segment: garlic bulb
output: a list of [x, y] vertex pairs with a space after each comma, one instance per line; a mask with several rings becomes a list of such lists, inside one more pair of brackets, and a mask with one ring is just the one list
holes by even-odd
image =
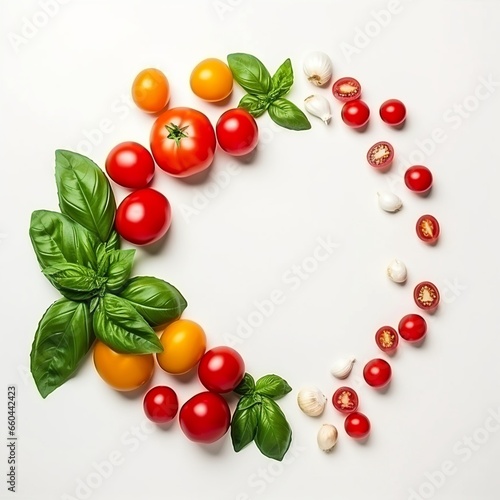
[[318, 117], [327, 125], [330, 121], [332, 116], [331, 111], [330, 105], [328, 101], [325, 97], [316, 95], [311, 95], [304, 100], [305, 109], [312, 115]]
[[403, 262], [396, 259], [392, 260], [387, 268], [387, 274], [391, 280], [397, 283], [404, 283], [407, 278], [407, 268]]
[[355, 359], [354, 357], [349, 357], [351, 358], [340, 359], [335, 362], [332, 367], [331, 370], [332, 375], [340, 379], [344, 379], [348, 377], [352, 370]]
[[384, 211], [391, 212], [396, 212], [400, 210], [403, 205], [401, 200], [398, 196], [393, 193], [389, 192], [377, 192], [379, 205]]
[[300, 390], [297, 397], [297, 401], [300, 408], [306, 415], [313, 416], [318, 416], [322, 414], [325, 408], [326, 403], [327, 399], [323, 393], [319, 389], [310, 387], [308, 388], [304, 388]]
[[333, 72], [333, 68], [331, 60], [328, 55], [322, 52], [312, 52], [304, 59], [303, 69], [309, 81], [317, 86], [321, 86], [327, 83], [331, 78]]
[[328, 424], [323, 424], [318, 432], [317, 438], [317, 442], [320, 449], [325, 452], [331, 452], [337, 442], [338, 436], [338, 432], [335, 426]]

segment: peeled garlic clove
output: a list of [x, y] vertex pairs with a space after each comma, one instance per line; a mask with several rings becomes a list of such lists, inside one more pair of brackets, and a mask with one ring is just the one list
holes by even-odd
[[402, 208], [403, 204], [401, 200], [398, 196], [393, 193], [389, 192], [378, 192], [378, 201], [379, 205], [384, 211], [391, 212], [397, 212]]
[[297, 401], [300, 408], [306, 415], [313, 416], [318, 416], [322, 414], [325, 408], [326, 403], [327, 399], [323, 393], [319, 389], [311, 387], [300, 389], [297, 397]]
[[327, 99], [322, 96], [315, 95], [311, 95], [304, 100], [305, 109], [312, 115], [318, 117], [327, 125], [332, 118], [330, 105]]
[[310, 82], [317, 86], [321, 86], [327, 83], [331, 78], [333, 71], [333, 66], [331, 60], [327, 54], [318, 51], [310, 53], [304, 60], [303, 67], [304, 72]]
[[403, 262], [396, 259], [392, 260], [387, 268], [387, 274], [392, 281], [396, 283], [404, 283], [407, 278], [407, 268]]
[[318, 432], [317, 438], [317, 442], [320, 449], [325, 452], [331, 452], [337, 442], [338, 436], [338, 432], [335, 426], [328, 424], [323, 424]]
[[352, 370], [355, 360], [354, 356], [349, 358], [337, 360], [332, 367], [331, 370], [332, 375], [340, 379], [344, 379], [348, 377]]

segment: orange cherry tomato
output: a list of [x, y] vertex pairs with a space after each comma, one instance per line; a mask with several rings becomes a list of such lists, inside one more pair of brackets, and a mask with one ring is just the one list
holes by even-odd
[[148, 68], [140, 72], [136, 77], [132, 86], [132, 96], [135, 103], [141, 110], [150, 113], [157, 113], [163, 110], [168, 104], [170, 97], [170, 86], [167, 78], [160, 70], [153, 68]]
[[191, 90], [199, 97], [204, 100], [211, 102], [216, 102], [221, 101], [231, 94], [233, 86], [233, 76], [231, 71], [227, 65], [221, 60], [214, 58], [210, 58], [202, 61], [193, 69], [190, 79]]

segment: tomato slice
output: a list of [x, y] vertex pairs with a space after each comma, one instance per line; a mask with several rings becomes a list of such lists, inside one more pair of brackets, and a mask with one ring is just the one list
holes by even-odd
[[347, 102], [361, 98], [361, 86], [359, 82], [355, 79], [351, 77], [343, 77], [335, 82], [332, 88], [332, 92], [335, 98], [342, 102]]
[[358, 406], [359, 400], [357, 393], [351, 388], [343, 386], [336, 390], [332, 398], [332, 402], [334, 407], [339, 411], [343, 413], [350, 413], [355, 412]]
[[389, 143], [384, 141], [380, 141], [373, 145], [369, 150], [367, 154], [367, 158], [368, 162], [372, 167], [377, 169], [384, 170], [388, 169], [391, 165], [394, 159], [394, 150], [393, 146]]
[[440, 300], [440, 296], [439, 291], [436, 286], [432, 283], [428, 281], [425, 281], [420, 283], [415, 287], [414, 292], [414, 298], [416, 305], [420, 308], [429, 312], [435, 311], [439, 304]]
[[375, 337], [376, 345], [384, 352], [389, 353], [393, 353], [397, 348], [399, 341], [399, 336], [397, 332], [393, 327], [389, 326], [383, 326], [377, 330]]
[[438, 222], [436, 218], [431, 215], [427, 214], [420, 217], [417, 222], [416, 227], [416, 231], [419, 238], [426, 243], [431, 244], [435, 244], [439, 238], [440, 232], [440, 227]]

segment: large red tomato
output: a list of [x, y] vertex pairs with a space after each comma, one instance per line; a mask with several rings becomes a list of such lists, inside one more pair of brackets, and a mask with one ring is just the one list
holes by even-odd
[[170, 175], [177, 177], [187, 177], [202, 171], [210, 166], [213, 160], [216, 145], [216, 141], [214, 129], [208, 118], [202, 113], [194, 109], [178, 107], [167, 110], [157, 118], [152, 128], [150, 136], [151, 151], [157, 164]]

